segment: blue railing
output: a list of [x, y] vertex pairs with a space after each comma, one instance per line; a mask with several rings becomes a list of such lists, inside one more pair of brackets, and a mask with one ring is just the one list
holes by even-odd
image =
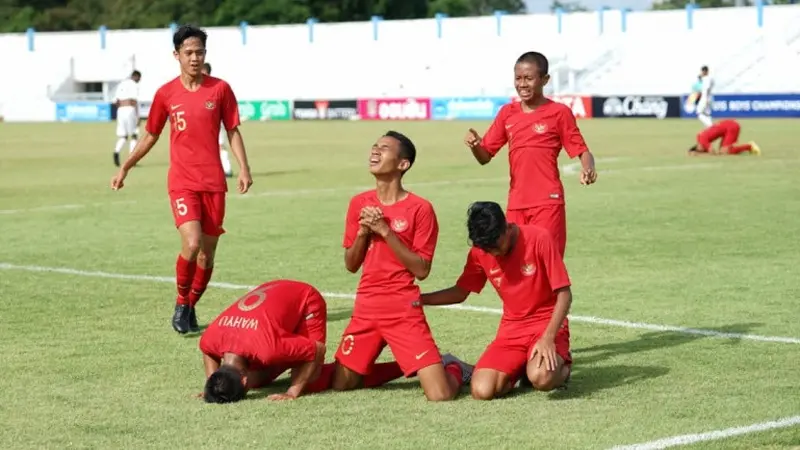
[[[757, 28], [764, 28], [764, 10], [768, 5], [768, 0], [754, 0], [754, 8]], [[433, 18], [437, 39], [442, 39], [445, 35], [445, 23], [449, 15], [442, 13], [436, 13]], [[690, 3], [685, 6], [686, 24], [686, 29], [694, 30], [694, 11], [699, 8], [694, 4]], [[371, 26], [373, 40], [378, 41], [380, 37], [381, 24], [384, 20], [382, 16], [371, 16]], [[499, 10], [494, 12], [496, 36], [503, 36], [503, 18], [509, 13]], [[598, 23], [597, 27], [599, 35], [606, 32], [604, 19], [606, 12], [612, 9], [602, 6], [596, 12]], [[554, 12], [556, 23], [557, 33], [561, 34], [565, 32], [563, 20], [564, 15], [569, 14], [561, 8], [556, 8]], [[319, 23], [318, 19], [312, 17], [307, 19], [306, 24], [308, 31], [308, 43], [315, 43], [315, 26]], [[620, 14], [620, 31], [625, 34], [628, 29], [628, 14], [632, 11], [624, 7], [618, 10]], [[28, 51], [35, 51], [36, 30], [32, 27], [27, 29], [26, 34]], [[103, 25], [98, 28], [100, 50], [105, 50], [107, 45], [106, 37], [109, 29]], [[242, 21], [239, 26], [243, 47], [248, 44], [248, 33], [249, 25], [246, 21]], [[170, 33], [174, 34], [178, 27], [175, 22], [169, 25]], [[799, 0], [791, 0], [792, 5]]]

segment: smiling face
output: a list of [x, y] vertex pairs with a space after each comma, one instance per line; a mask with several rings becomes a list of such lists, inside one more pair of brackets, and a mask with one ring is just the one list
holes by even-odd
[[514, 85], [518, 95], [523, 102], [526, 102], [543, 95], [543, 88], [549, 81], [550, 77], [546, 74], [542, 76], [539, 68], [535, 63], [525, 61], [515, 64], [514, 71]]
[[409, 161], [401, 156], [400, 142], [396, 139], [389, 136], [381, 136], [372, 147], [369, 154], [369, 170], [374, 175], [388, 175], [396, 173], [403, 174], [410, 166]]

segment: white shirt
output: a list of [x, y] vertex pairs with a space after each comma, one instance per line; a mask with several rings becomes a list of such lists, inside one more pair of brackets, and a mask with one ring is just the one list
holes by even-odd
[[701, 81], [702, 85], [701, 90], [702, 96], [706, 98], [710, 98], [711, 96], [714, 84], [714, 81], [711, 75], [706, 75], [701, 77]]
[[120, 83], [117, 87], [115, 94], [114, 100], [116, 101], [127, 100], [131, 99], [138, 102], [139, 94], [139, 87], [137, 83], [131, 79], [126, 79]]

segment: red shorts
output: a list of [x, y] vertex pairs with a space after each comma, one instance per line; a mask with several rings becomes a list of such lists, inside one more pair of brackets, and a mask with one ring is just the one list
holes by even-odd
[[732, 121], [727, 127], [724, 135], [722, 139], [721, 147], [728, 147], [734, 144], [738, 141], [740, 133], [740, 127], [738, 123]]
[[179, 227], [185, 223], [192, 221], [200, 221], [203, 233], [210, 236], [219, 236], [226, 232], [222, 227], [224, 219], [226, 196], [226, 192], [170, 191], [169, 194], [171, 206], [176, 226]]
[[343, 335], [343, 337], [335, 358], [340, 364], [357, 373], [363, 375], [370, 373], [373, 364], [387, 344], [405, 376], [410, 378], [420, 369], [442, 362], [441, 357], [426, 319], [422, 311], [418, 309], [418, 313], [401, 318], [383, 319], [369, 319], [353, 316]]
[[[490, 343], [476, 364], [475, 369], [493, 369], [504, 373], [514, 378], [525, 372], [527, 363], [530, 359], [533, 348], [544, 332], [548, 324], [546, 321], [532, 326], [528, 325], [524, 327], [501, 326], [494, 341]], [[568, 320], [567, 319], [558, 331], [555, 338], [556, 353], [563, 359], [566, 365], [571, 365], [572, 361], [570, 349]]]
[[567, 234], [565, 204], [549, 204], [525, 209], [512, 210], [508, 210], [506, 214], [507, 218], [507, 222], [522, 225], [535, 225], [543, 228], [547, 230], [555, 240], [562, 255], [565, 253]]

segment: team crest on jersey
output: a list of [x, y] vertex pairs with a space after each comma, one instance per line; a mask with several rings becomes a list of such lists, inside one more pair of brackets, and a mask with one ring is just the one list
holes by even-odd
[[401, 232], [405, 231], [408, 227], [408, 221], [403, 218], [395, 218], [392, 222], [392, 229], [396, 232]]
[[523, 264], [521, 267], [521, 271], [523, 275], [527, 276], [531, 276], [535, 274], [536, 270], [535, 266], [532, 264]]
[[215, 102], [211, 101], [206, 101], [205, 103], [205, 107], [210, 110], [211, 110], [215, 109], [216, 105]]
[[536, 133], [541, 134], [545, 133], [547, 130], [547, 125], [542, 123], [537, 123], [533, 125], [533, 129]]

